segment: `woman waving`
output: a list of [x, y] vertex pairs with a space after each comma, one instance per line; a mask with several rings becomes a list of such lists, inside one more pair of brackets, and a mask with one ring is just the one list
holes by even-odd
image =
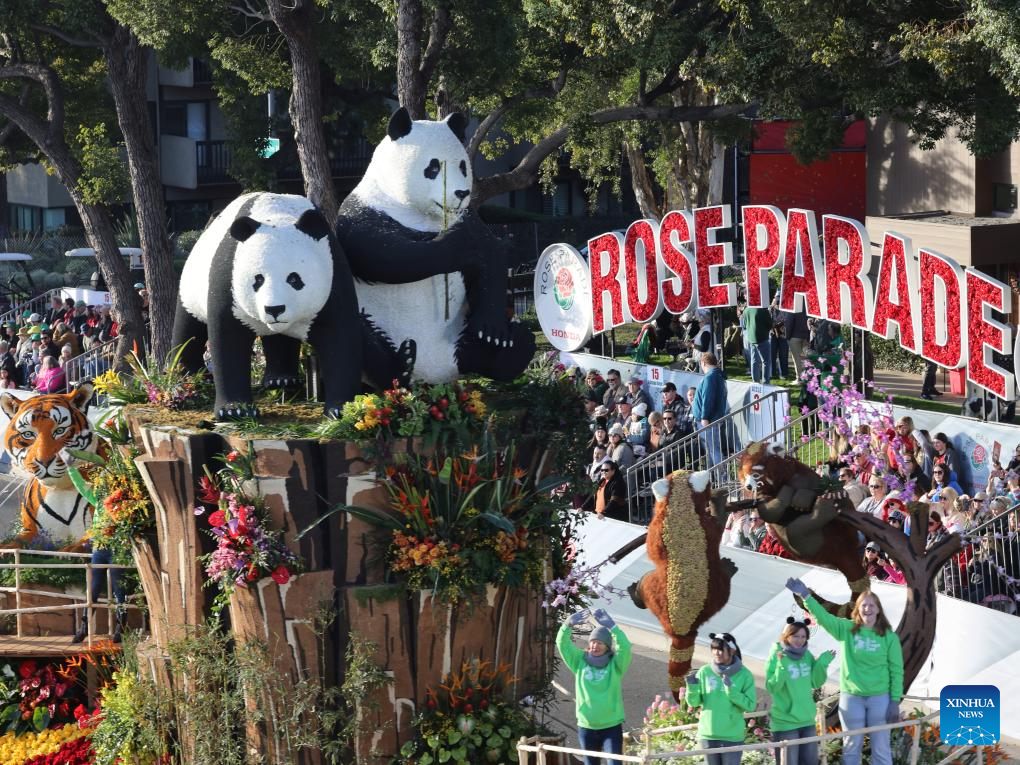
[[[866, 590], [860, 594], [851, 613], [851, 620], [830, 615], [811, 594], [806, 585], [800, 579], [792, 578], [785, 583], [788, 590], [801, 597], [806, 607], [822, 628], [842, 643], [841, 657], [839, 714], [844, 731], [896, 722], [900, 719], [899, 705], [903, 694], [903, 661], [900, 641], [884, 614], [880, 600], [872, 591]], [[887, 730], [871, 734], [871, 765], [892, 765], [889, 730]], [[843, 765], [860, 765], [863, 735], [844, 737]]]

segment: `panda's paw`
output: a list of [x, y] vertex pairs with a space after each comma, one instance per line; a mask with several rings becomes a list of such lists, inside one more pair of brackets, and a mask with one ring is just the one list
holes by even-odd
[[302, 380], [298, 376], [277, 375], [271, 376], [267, 374], [262, 381], [262, 387], [266, 389], [290, 389], [300, 387]]
[[257, 419], [260, 415], [258, 407], [251, 403], [243, 403], [233, 402], [217, 407], [216, 412], [216, 417], [217, 421], [227, 421], [247, 419]]
[[499, 348], [513, 347], [513, 339], [510, 329], [509, 323], [505, 322], [500, 325], [480, 321], [470, 326], [469, 329], [471, 339], [488, 346]]

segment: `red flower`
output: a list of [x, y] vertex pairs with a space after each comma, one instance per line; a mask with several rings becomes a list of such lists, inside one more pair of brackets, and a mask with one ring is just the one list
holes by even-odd
[[19, 666], [19, 674], [23, 679], [27, 679], [37, 671], [37, 666], [35, 660], [26, 660]]
[[289, 581], [291, 575], [288, 569], [284, 565], [280, 565], [271, 574], [273, 580], [280, 585], [285, 584]]
[[224, 512], [222, 510], [218, 510], [210, 514], [209, 519], [208, 519], [211, 526], [218, 527], [225, 525], [226, 521]]
[[237, 450], [229, 452], [226, 456], [226, 461], [230, 463], [234, 463], [241, 458], [241, 454]]
[[202, 476], [199, 480], [200, 491], [198, 497], [199, 501], [209, 504], [218, 504], [221, 493], [214, 483], [210, 480], [208, 476]]
[[83, 704], [80, 704], [75, 708], [73, 713], [75, 720], [80, 720], [84, 717], [88, 717], [88, 712], [86, 708]]

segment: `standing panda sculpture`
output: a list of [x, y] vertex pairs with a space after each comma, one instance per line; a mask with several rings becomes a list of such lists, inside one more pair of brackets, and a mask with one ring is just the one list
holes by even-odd
[[392, 346], [414, 341], [417, 350], [414, 377], [428, 383], [450, 382], [465, 374], [479, 374], [501, 380], [511, 380], [523, 371], [535, 352], [534, 334], [508, 319], [506, 302], [507, 274], [506, 248], [469, 209], [472, 184], [471, 164], [463, 145], [466, 118], [456, 112], [443, 121], [413, 121], [403, 107], [392, 115], [386, 136], [375, 150], [365, 176], [341, 206], [336, 232], [351, 265], [363, 316], [389, 338]]
[[215, 412], [218, 419], [258, 415], [251, 391], [251, 353], [255, 336], [261, 336], [266, 359], [264, 387], [277, 388], [297, 385], [300, 341], [307, 340], [318, 354], [327, 415], [338, 416], [343, 403], [352, 400], [360, 388], [364, 363], [366, 376], [378, 383], [404, 377], [413, 363], [413, 344], [405, 344], [399, 351], [382, 345], [360, 320], [353, 280], [347, 262], [323, 215], [304, 196], [254, 193], [239, 196], [211, 221], [194, 246], [183, 269], [172, 341], [175, 348], [185, 344], [181, 362], [191, 371], [202, 369], [205, 342], [208, 337], [216, 392]]

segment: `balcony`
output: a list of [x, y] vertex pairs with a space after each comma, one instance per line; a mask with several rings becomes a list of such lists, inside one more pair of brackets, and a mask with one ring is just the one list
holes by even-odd
[[225, 141], [221, 140], [214, 141], [195, 141], [197, 180], [198, 185], [233, 183], [234, 179], [227, 173], [230, 161], [230, 152]]
[[191, 58], [193, 86], [210, 86], [213, 81], [212, 71], [208, 64], [204, 61], [197, 58]]

